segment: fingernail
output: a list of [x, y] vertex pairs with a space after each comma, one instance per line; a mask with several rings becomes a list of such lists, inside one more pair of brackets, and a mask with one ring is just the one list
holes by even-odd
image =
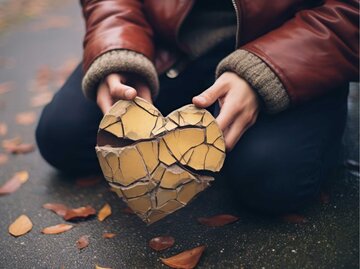
[[198, 102], [199, 101], [201, 103], [205, 103], [206, 101], [205, 97], [201, 96], [197, 96], [196, 98]]
[[132, 98], [133, 94], [133, 90], [131, 89], [129, 89], [125, 91], [125, 97], [128, 98]]

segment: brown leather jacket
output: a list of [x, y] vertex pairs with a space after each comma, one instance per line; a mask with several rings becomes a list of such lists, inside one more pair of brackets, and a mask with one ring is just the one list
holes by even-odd
[[[358, 80], [358, 41], [359, 37], [358, 24], [358, 1], [314, 0], [232, 0], [237, 19], [236, 48], [250, 53], [263, 61], [277, 77], [285, 89], [291, 104], [298, 104], [305, 101], [325, 94], [342, 86], [349, 81]], [[183, 49], [178, 39], [178, 33], [181, 26], [194, 4], [195, 0], [106, 0], [101, 1], [89, 0], [81, 0], [84, 15], [86, 22], [86, 35], [84, 41], [84, 51], [83, 64], [85, 74], [97, 58], [105, 53], [114, 50], [127, 50], [143, 55], [155, 65], [158, 73], [171, 66], [174, 61], [174, 49]], [[166, 47], [158, 40], [166, 40]], [[150, 87], [158, 87], [154, 81]], [[225, 69], [232, 70], [231, 65]]]

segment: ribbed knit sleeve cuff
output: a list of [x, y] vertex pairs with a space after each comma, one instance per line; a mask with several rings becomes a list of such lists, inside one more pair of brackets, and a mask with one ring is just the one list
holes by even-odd
[[87, 97], [94, 100], [96, 99], [97, 89], [99, 84], [103, 78], [112, 73], [127, 72], [133, 73], [143, 78], [150, 88], [153, 97], [158, 96], [159, 86], [158, 76], [155, 67], [151, 61], [141, 54], [130, 50], [113, 50], [103, 54], [93, 62], [86, 72], [82, 81], [82, 88], [85, 95]]
[[216, 70], [216, 79], [223, 73], [229, 71], [234, 72], [239, 76], [247, 81], [258, 94], [264, 102], [266, 112], [271, 113], [278, 113], [288, 108], [290, 104], [290, 99], [283, 85], [277, 76], [260, 58], [245, 50], [239, 49], [230, 54], [219, 63]]

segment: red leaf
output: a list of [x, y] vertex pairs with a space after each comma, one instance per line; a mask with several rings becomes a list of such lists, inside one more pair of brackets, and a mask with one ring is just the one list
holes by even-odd
[[175, 240], [173, 237], [169, 236], [159, 236], [161, 237], [156, 237], [151, 239], [149, 242], [149, 246], [156, 251], [159, 251], [167, 249], [173, 246], [175, 242]]
[[108, 239], [110, 239], [116, 236], [116, 234], [114, 233], [103, 233], [102, 237]]
[[103, 179], [103, 177], [98, 175], [93, 175], [93, 176], [78, 178], [76, 180], [76, 185], [79, 187], [89, 187], [94, 186], [100, 183]]
[[308, 222], [308, 221], [304, 216], [296, 214], [287, 214], [289, 215], [284, 215], [282, 218], [284, 221], [289, 223], [296, 224], [303, 224]]
[[68, 207], [63, 204], [57, 203], [47, 203], [43, 205], [43, 208], [48, 209], [52, 211], [58, 215], [62, 217], [64, 217], [65, 216], [67, 211], [68, 211]]
[[73, 225], [67, 224], [60, 224], [56, 225], [44, 228], [41, 232], [44, 234], [57, 234], [65, 232], [73, 228]]
[[207, 218], [197, 218], [198, 222], [204, 225], [211, 227], [220, 227], [228, 224], [233, 223], [239, 220], [239, 218], [235, 216], [231, 215], [223, 214], [222, 215], [218, 215]]
[[88, 217], [96, 214], [96, 210], [93, 207], [89, 206], [84, 206], [86, 207], [82, 207], [74, 209], [68, 209], [64, 217], [64, 220], [71, 220], [77, 218], [86, 218]]
[[9, 179], [5, 184], [0, 187], [0, 195], [10, 194], [14, 192], [23, 184], [28, 180], [29, 176], [28, 172], [26, 171], [22, 171], [15, 173], [12, 178]]
[[161, 261], [166, 265], [172, 268], [185, 269], [190, 269], [195, 268], [195, 267], [199, 261], [205, 249], [205, 246], [200, 246], [193, 249], [182, 252], [174, 256], [164, 259], [166, 258], [161, 258]]
[[15, 145], [16, 144], [12, 144], [5, 146], [4, 145], [4, 149], [6, 150], [6, 152], [14, 154], [24, 154], [32, 152], [36, 149], [35, 148], [34, 144], [30, 144], [24, 143], [23, 144], [19, 144]]
[[76, 242], [76, 245], [79, 250], [80, 250], [87, 247], [89, 244], [89, 236], [85, 235], [81, 236]]

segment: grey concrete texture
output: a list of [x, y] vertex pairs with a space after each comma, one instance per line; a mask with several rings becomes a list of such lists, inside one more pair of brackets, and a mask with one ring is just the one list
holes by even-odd
[[[90, 187], [77, 187], [72, 178], [60, 175], [44, 161], [37, 152], [24, 155], [11, 155], [8, 163], [0, 167], [0, 185], [19, 170], [28, 170], [31, 178], [16, 192], [10, 195], [0, 197], [0, 268], [37, 268], [95, 268], [95, 264], [112, 268], [168, 268], [159, 260], [199, 245], [206, 245], [206, 249], [197, 268], [359, 268], [359, 205], [358, 174], [341, 169], [329, 181], [327, 192], [330, 197], [329, 203], [314, 202], [311, 206], [298, 213], [306, 217], [307, 222], [302, 224], [285, 223], [281, 218], [270, 217], [257, 214], [237, 205], [226, 186], [226, 177], [217, 177], [215, 184], [185, 208], [157, 223], [147, 227], [137, 216], [125, 214], [120, 210], [126, 206], [114, 193], [110, 192], [106, 182]], [[69, 58], [80, 59], [83, 28], [80, 9], [77, 1], [67, 1], [35, 19], [29, 20], [0, 35], [0, 58], [8, 58], [12, 64], [0, 67], [0, 82], [14, 81], [14, 90], [0, 95], [0, 122], [6, 122], [9, 127], [8, 138], [18, 135], [28, 142], [34, 142], [34, 125], [22, 126], [15, 123], [15, 115], [20, 112], [32, 110], [39, 114], [42, 108], [31, 108], [28, 101], [33, 94], [30, 90], [36, 71], [40, 66], [47, 65], [55, 70]], [[42, 208], [43, 203], [59, 202], [75, 207], [89, 204], [99, 210], [107, 201], [113, 207], [113, 214], [103, 222], [99, 222], [96, 218], [75, 222], [75, 228], [65, 233], [57, 235], [45, 235], [40, 232], [44, 227], [64, 222], [60, 217], [49, 211]], [[358, 85], [353, 84], [349, 101], [349, 119], [345, 141], [346, 145], [345, 157], [358, 161], [358, 123], [359, 119], [358, 102]], [[197, 218], [226, 213], [240, 216], [239, 222], [214, 229], [197, 224]], [[16, 238], [7, 233], [9, 224], [22, 213], [30, 217], [34, 225], [33, 229], [26, 235]], [[158, 253], [148, 248], [148, 240], [159, 235], [171, 235], [177, 240], [173, 248]], [[49, 16], [69, 18], [70, 26], [64, 27], [55, 26], [39, 29], [38, 25], [46, 25]], [[81, 235], [89, 235], [90, 243], [88, 247], [80, 251], [76, 247], [75, 242]], [[102, 239], [102, 232], [112, 232], [118, 234], [114, 239]]]

